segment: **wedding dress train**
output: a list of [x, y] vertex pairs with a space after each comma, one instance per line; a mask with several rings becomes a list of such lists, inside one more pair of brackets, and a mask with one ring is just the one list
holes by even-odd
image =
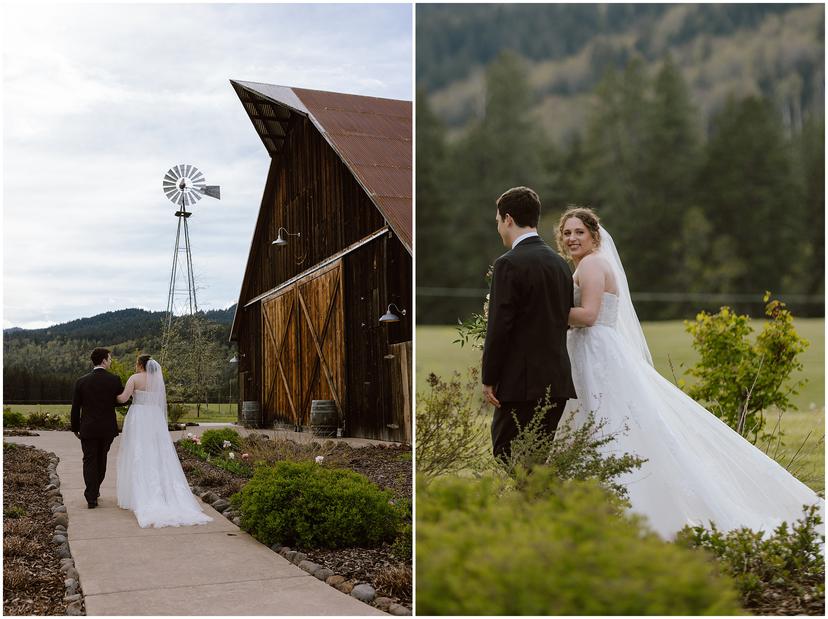
[[[646, 516], [654, 530], [667, 540], [685, 525], [708, 525], [713, 521], [720, 530], [730, 530], [744, 526], [756, 530], [770, 531], [783, 521], [791, 522], [802, 517], [804, 505], [818, 504], [824, 519], [824, 500], [780, 465], [658, 373], [651, 364], [647, 347], [636, 318], [634, 325], [629, 322], [630, 303], [620, 311], [626, 311], [627, 324], [619, 325], [619, 308], [628, 292], [624, 274], [610, 257], [619, 284], [619, 296], [604, 291], [598, 317], [594, 326], [570, 329], [567, 343], [578, 400], [571, 400], [567, 407], [576, 428], [592, 410], [597, 420], [607, 419], [603, 432], [619, 433], [606, 448], [620, 454], [626, 452], [648, 459], [642, 466], [619, 479], [628, 489], [632, 511]], [[610, 237], [601, 228], [603, 248], [606, 235], [610, 252], [615, 250]], [[580, 305], [580, 290], [575, 286], [575, 304]]]
[[[160, 367], [153, 359], [148, 362], [147, 390], [134, 390], [133, 402], [126, 416], [120, 443], [117, 466], [117, 502], [119, 507], [133, 511], [141, 528], [192, 525], [210, 522], [212, 518], [203, 513], [199, 504], [190, 489], [168, 431], [166, 413], [166, 399]], [[154, 364], [154, 371], [150, 373], [149, 364]]]

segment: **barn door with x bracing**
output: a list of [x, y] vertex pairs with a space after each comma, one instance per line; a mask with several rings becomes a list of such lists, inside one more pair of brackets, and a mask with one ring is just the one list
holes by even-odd
[[303, 278], [263, 303], [264, 358], [263, 405], [266, 414], [275, 416], [277, 420], [298, 425], [309, 425], [312, 400], [334, 400], [342, 415], [345, 395], [345, 374], [343, 320], [343, 286], [341, 260]]

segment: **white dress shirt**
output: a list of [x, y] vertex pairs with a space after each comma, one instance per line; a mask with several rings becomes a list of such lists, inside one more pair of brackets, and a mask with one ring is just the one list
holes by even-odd
[[515, 239], [512, 244], [512, 250], [522, 241], [528, 238], [535, 236], [539, 236], [536, 231], [532, 231], [523, 234]]

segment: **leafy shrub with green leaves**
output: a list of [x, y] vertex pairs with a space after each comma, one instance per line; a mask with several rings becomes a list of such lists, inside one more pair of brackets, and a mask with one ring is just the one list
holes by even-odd
[[707, 406], [726, 423], [755, 444], [761, 438], [765, 419], [761, 412], [773, 405], [785, 411], [792, 403], [790, 398], [806, 381], [790, 382], [791, 374], [803, 368], [799, 356], [810, 344], [796, 333], [792, 315], [782, 302], [771, 299], [767, 291], [764, 297], [767, 321], [755, 341], [750, 341], [753, 331], [749, 316], [736, 314], [728, 307], [722, 307], [717, 314], [698, 313], [694, 322], [685, 321], [685, 329], [691, 334], [693, 347], [701, 355], [698, 363], [687, 371], [689, 375], [697, 378], [698, 382], [687, 389], [689, 395]]
[[488, 456], [488, 445], [487, 426], [481, 415], [481, 404], [476, 398], [479, 391], [476, 370], [470, 369], [470, 376], [464, 385], [459, 373], [455, 372], [450, 381], [446, 382], [433, 373], [428, 376], [429, 393], [418, 394], [416, 417], [416, 463], [418, 476], [429, 479], [441, 475], [456, 473], [465, 469], [479, 469]]
[[4, 428], [16, 428], [25, 427], [26, 423], [26, 418], [24, 414], [16, 411], [6, 410], [4, 407], [3, 414], [3, 422]]
[[31, 428], [46, 429], [63, 429], [68, 427], [69, 425], [65, 419], [58, 414], [46, 412], [31, 412], [27, 418], [26, 425]]
[[649, 531], [638, 517], [622, 515], [622, 502], [595, 481], [560, 481], [555, 473], [539, 465], [519, 491], [507, 485], [507, 480], [489, 475], [478, 479], [442, 478], [417, 488], [417, 610], [419, 614], [468, 615], [656, 615], [739, 614], [738, 597], [727, 577], [722, 577], [704, 554], [665, 542]]
[[823, 552], [824, 536], [818, 532], [818, 526], [822, 521], [815, 506], [810, 506], [805, 510], [802, 518], [791, 524], [781, 523], [771, 535], [744, 528], [724, 533], [713, 526], [709, 529], [702, 527], [686, 527], [677, 535], [677, 543], [692, 548], [704, 548], [719, 559], [722, 571], [733, 578], [741, 595], [744, 607], [753, 614], [796, 615], [823, 615], [825, 610], [825, 564]]
[[171, 423], [176, 423], [187, 414], [188, 410], [186, 406], [180, 403], [173, 403], [168, 406], [168, 418]]
[[201, 444], [208, 454], [219, 455], [224, 449], [224, 441], [230, 442], [230, 449], [239, 449], [241, 442], [241, 437], [237, 431], [230, 428], [223, 428], [204, 431], [201, 436]]
[[271, 466], [258, 467], [252, 479], [230, 499], [241, 514], [242, 527], [264, 543], [297, 544], [308, 547], [337, 548], [353, 546], [374, 546], [394, 539], [398, 531], [401, 518], [400, 509], [395, 506], [390, 492], [381, 490], [362, 475], [343, 469], [330, 469], [311, 462], [295, 462], [283, 461]]
[[177, 443], [187, 452], [203, 460], [207, 460], [208, 454], [201, 442], [189, 437], [185, 437]]
[[627, 498], [626, 487], [619, 481], [622, 475], [640, 467], [647, 460], [630, 453], [617, 454], [607, 449], [621, 432], [615, 433], [604, 432], [607, 419], [596, 420], [594, 412], [590, 411], [585, 420], [576, 427], [573, 418], [567, 415], [561, 421], [554, 437], [544, 430], [543, 418], [551, 409], [551, 401], [548, 392], [545, 401], [539, 402], [531, 421], [522, 428], [516, 417], [518, 433], [511, 443], [511, 454], [499, 460], [505, 474], [521, 483], [538, 465], [545, 465], [545, 475], [552, 475], [561, 480], [581, 480], [594, 479], [621, 498]]

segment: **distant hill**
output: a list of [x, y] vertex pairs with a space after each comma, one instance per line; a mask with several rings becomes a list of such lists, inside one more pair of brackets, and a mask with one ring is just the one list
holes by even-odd
[[[40, 329], [24, 329], [16, 327], [4, 330], [3, 352], [4, 401], [45, 401], [70, 399], [73, 381], [89, 368], [89, 354], [94, 347], [101, 346], [111, 349], [114, 358], [131, 367], [137, 352], [158, 355], [161, 345], [161, 327], [165, 312], [130, 308], [86, 317]], [[235, 304], [227, 309], [204, 311], [204, 316], [218, 327], [215, 331], [216, 344], [231, 349], [228, 342], [230, 327], [235, 311]]]
[[787, 123], [797, 130], [808, 115], [824, 113], [824, 6], [820, 4], [514, 4], [458, 5], [422, 4], [417, 6], [417, 87], [426, 94], [433, 109], [455, 136], [481, 115], [484, 104], [484, 70], [504, 49], [516, 52], [525, 59], [536, 103], [530, 112], [554, 139], [560, 140], [583, 128], [585, 116], [594, 98], [594, 88], [609, 68], [621, 69], [633, 58], [641, 59], [652, 75], [669, 55], [680, 68], [706, 121], [723, 107], [729, 96], [759, 95], [774, 102]]

